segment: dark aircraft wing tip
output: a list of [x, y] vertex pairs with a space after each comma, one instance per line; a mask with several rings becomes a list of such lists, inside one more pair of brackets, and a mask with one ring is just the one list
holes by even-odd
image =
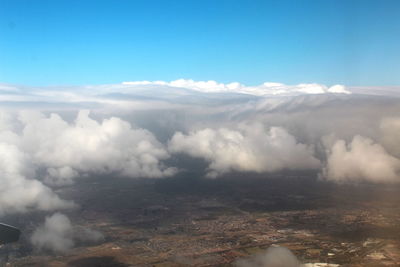
[[18, 241], [21, 231], [17, 228], [8, 224], [0, 223], [0, 244], [4, 244]]

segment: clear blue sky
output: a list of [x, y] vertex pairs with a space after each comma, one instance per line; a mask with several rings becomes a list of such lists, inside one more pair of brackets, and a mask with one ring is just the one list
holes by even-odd
[[172, 80], [180, 78], [189, 78], [197, 80], [216, 80], [220, 82], [238, 81], [250, 85], [271, 81], [292, 84], [304, 82], [317, 82], [329, 85], [339, 83], [350, 85], [400, 85], [400, 1], [337, 0], [301, 1], [212, 0], [156, 1], [149, 0], [137, 1], [111, 0], [107, 1], [69, 0], [0, 0], [0, 82], [30, 85], [72, 85], [117, 83], [128, 80]]

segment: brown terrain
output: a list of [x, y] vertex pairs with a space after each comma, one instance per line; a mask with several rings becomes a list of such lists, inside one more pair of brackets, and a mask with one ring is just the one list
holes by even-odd
[[263, 251], [273, 244], [287, 247], [304, 263], [322, 262], [347, 266], [400, 266], [400, 188], [396, 186], [384, 186], [367, 184], [349, 185], [339, 185], [317, 180], [315, 173], [263, 175], [237, 174], [218, 179], [205, 179], [186, 172], [179, 177], [159, 180], [129, 179], [105, 177], [94, 179], [89, 178], [59, 192], [64, 198], [73, 199], [80, 205], [79, 209], [66, 213], [74, 224], [89, 227], [104, 233], [105, 241], [95, 244], [79, 244], [69, 252], [59, 255], [34, 250], [28, 242], [29, 234], [43, 218], [43, 214], [32, 214], [27, 224], [26, 217], [13, 217], [16, 225], [24, 225], [22, 230], [25, 234], [19, 243], [3, 248], [2, 253], [7, 253], [10, 266], [200, 266], [230, 266], [238, 259]]

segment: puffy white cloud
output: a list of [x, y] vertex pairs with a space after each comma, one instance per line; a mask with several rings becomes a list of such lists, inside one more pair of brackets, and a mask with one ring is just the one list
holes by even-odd
[[284, 129], [279, 127], [273, 127], [267, 130], [260, 124], [254, 124], [250, 126], [244, 126], [236, 130], [232, 130], [224, 128], [214, 129], [207, 128], [202, 130], [190, 132], [188, 135], [178, 132], [173, 136], [169, 143], [169, 150], [174, 153], [184, 153], [194, 157], [203, 158], [210, 163], [208, 176], [213, 177], [223, 173], [235, 170], [240, 171], [269, 172], [278, 171], [284, 169], [313, 169], [318, 168], [320, 164], [319, 160], [314, 157], [312, 148], [304, 144], [298, 143], [295, 138]]
[[167, 159], [169, 155], [165, 148], [154, 136], [151, 132], [138, 128], [134, 128], [127, 122], [115, 117], [98, 122], [89, 117], [89, 111], [80, 111], [74, 123], [65, 122], [58, 114], [51, 114], [48, 118], [42, 114], [22, 113], [20, 119], [24, 125], [22, 139], [24, 149], [32, 154], [34, 162], [38, 165], [47, 168], [48, 175], [46, 180], [52, 183], [68, 184], [75, 176], [94, 173], [100, 174], [117, 173], [124, 176], [133, 177], [161, 177], [173, 175], [177, 169], [165, 167], [161, 161]]
[[49, 185], [61, 185], [72, 184], [75, 178], [92, 174], [112, 174], [130, 177], [147, 177], [152, 178], [170, 176], [177, 172], [175, 168], [165, 166], [162, 162], [170, 156], [164, 145], [159, 142], [150, 131], [139, 128], [134, 128], [127, 122], [115, 117], [105, 119], [100, 122], [90, 118], [88, 111], [81, 111], [74, 122], [70, 123], [54, 113], [48, 116], [36, 111], [25, 111], [16, 116], [10, 113], [0, 113], [0, 214], [19, 212], [24, 212], [35, 209], [44, 210], [52, 210], [62, 208], [70, 208], [74, 206], [71, 202], [60, 199], [49, 187], [44, 185], [43, 182]]
[[0, 141], [0, 214], [19, 212], [24, 212], [31, 209], [50, 210], [61, 208], [69, 208], [73, 207], [73, 203], [62, 200], [52, 192], [52, 190], [44, 185], [39, 181], [34, 179], [34, 168], [30, 163], [30, 157], [18, 149], [15, 145], [6, 143]]
[[233, 264], [238, 267], [300, 267], [302, 266], [294, 254], [288, 249], [284, 247], [278, 246], [270, 246], [264, 253], [260, 253], [252, 256], [247, 259], [239, 259]]
[[33, 245], [39, 249], [49, 250], [56, 252], [64, 252], [70, 250], [74, 246], [74, 242], [72, 236], [72, 226], [70, 220], [64, 214], [56, 213], [50, 217], [46, 217], [44, 224], [35, 230], [31, 237], [31, 241]]
[[90, 229], [82, 227], [74, 227], [68, 217], [60, 213], [56, 213], [51, 216], [45, 218], [44, 224], [38, 227], [33, 233], [31, 237], [31, 242], [37, 249], [51, 251], [57, 253], [61, 253], [66, 252], [74, 247], [77, 241], [84, 242], [97, 242], [103, 240], [103, 236], [100, 232]]
[[327, 150], [327, 161], [326, 166], [323, 170], [323, 175], [328, 179], [340, 182], [353, 181], [387, 182], [400, 182], [400, 160], [389, 154], [380, 144], [374, 143], [371, 139], [361, 136], [355, 136], [349, 145], [343, 140], [337, 140], [330, 149]]

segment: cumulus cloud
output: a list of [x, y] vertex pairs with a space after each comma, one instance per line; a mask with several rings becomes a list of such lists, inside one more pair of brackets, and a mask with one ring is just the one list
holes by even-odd
[[22, 140], [24, 149], [32, 154], [35, 163], [47, 169], [46, 182], [66, 184], [71, 183], [74, 177], [86, 174], [102, 174], [117, 173], [123, 176], [134, 177], [161, 177], [173, 175], [177, 170], [166, 167], [160, 162], [170, 157], [167, 151], [151, 132], [140, 128], [134, 128], [127, 122], [115, 117], [110, 118], [99, 122], [89, 117], [89, 111], [80, 111], [74, 123], [68, 123], [55, 113], [47, 117], [40, 113], [22, 113], [19, 118], [24, 126]]
[[74, 206], [72, 202], [60, 199], [50, 188], [44, 185], [41, 181], [37, 180], [37, 168], [32, 161], [32, 156], [23, 149], [21, 145], [21, 137], [16, 130], [17, 126], [11, 114], [4, 112], [0, 112], [0, 214], [19, 212], [24, 212], [35, 209], [44, 210], [51, 210], [63, 208], [71, 208]]
[[45, 218], [44, 224], [38, 227], [33, 233], [31, 237], [31, 242], [37, 249], [49, 251], [57, 253], [63, 253], [73, 248], [77, 241], [90, 242], [97, 242], [103, 240], [103, 236], [100, 232], [92, 230], [87, 228], [79, 227], [74, 227], [68, 217], [60, 213], [56, 213], [51, 216]]
[[73, 207], [73, 203], [62, 200], [52, 192], [52, 190], [33, 178], [35, 174], [34, 169], [30, 163], [29, 156], [20, 151], [15, 145], [6, 143], [0, 141], [0, 214], [19, 212], [24, 212], [33, 209], [46, 210], [50, 210], [62, 208], [69, 208]]
[[174, 153], [184, 153], [194, 157], [203, 158], [210, 163], [208, 176], [215, 177], [223, 173], [235, 170], [237, 171], [271, 172], [286, 169], [314, 169], [319, 167], [320, 163], [313, 155], [313, 149], [309, 146], [297, 142], [294, 136], [290, 135], [285, 129], [278, 127], [273, 127], [268, 130], [260, 124], [252, 124], [254, 125], [241, 127], [241, 129], [233, 130], [225, 128], [213, 129], [208, 128], [201, 130], [191, 132], [187, 135], [180, 132], [176, 133], [169, 142], [169, 150]]
[[379, 144], [368, 138], [358, 135], [353, 138], [351, 142], [347, 144], [345, 140], [337, 140], [327, 151], [327, 161], [326, 166], [323, 170], [323, 175], [328, 179], [340, 182], [351, 181], [389, 182], [400, 182], [400, 160], [391, 155]]
[[301, 265], [294, 254], [288, 249], [284, 247], [278, 246], [271, 246], [263, 253], [256, 254], [251, 257], [247, 259], [239, 259], [233, 264], [238, 267], [300, 267]]
[[57, 252], [64, 252], [69, 250], [74, 246], [74, 242], [72, 238], [72, 226], [70, 220], [64, 214], [56, 213], [48, 218], [47, 216], [43, 225], [36, 229], [31, 237], [31, 241], [33, 245], [39, 249], [43, 249], [52, 251]]
[[112, 117], [101, 121], [97, 121], [89, 117], [89, 111], [80, 111], [74, 122], [68, 122], [55, 113], [47, 116], [40, 112], [30, 110], [21, 112], [17, 115], [7, 112], [0, 112], [0, 214], [19, 212], [24, 212], [35, 209], [44, 210], [52, 210], [62, 208], [71, 208], [75, 205], [71, 202], [60, 199], [47, 185], [65, 185], [72, 184], [76, 178], [93, 174], [113, 174], [128, 177], [135, 177], [154, 178], [170, 176], [176, 173], [176, 169], [162, 164], [170, 156], [164, 145], [160, 143], [152, 133], [145, 129], [134, 127], [129, 123], [116, 117]]

